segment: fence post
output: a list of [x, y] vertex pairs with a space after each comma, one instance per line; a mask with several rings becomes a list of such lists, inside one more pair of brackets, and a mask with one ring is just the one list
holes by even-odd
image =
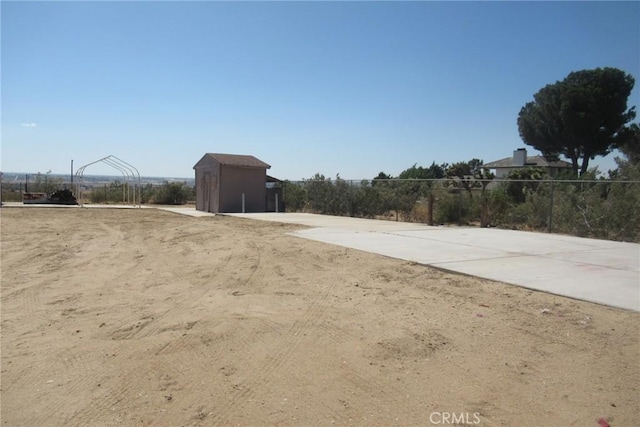
[[349, 180], [349, 215], [350, 217], [354, 217], [354, 195], [353, 184], [353, 180]]
[[554, 195], [554, 190], [555, 186], [553, 180], [551, 183], [550, 199], [549, 208], [548, 219], [548, 223], [547, 232], [551, 232], [552, 230], [552, 217], [553, 213]]
[[245, 213], [245, 193], [242, 193], [242, 213]]
[[428, 199], [428, 220], [427, 222], [429, 226], [433, 226], [433, 214], [434, 198], [432, 190], [429, 192]]
[[460, 188], [458, 188], [458, 215], [459, 213], [458, 221], [459, 225], [462, 225], [462, 189]]

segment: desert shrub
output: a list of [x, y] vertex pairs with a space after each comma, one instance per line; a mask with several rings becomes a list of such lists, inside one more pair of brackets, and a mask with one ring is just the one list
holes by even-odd
[[116, 180], [109, 184], [104, 184], [106, 185], [91, 188], [89, 199], [91, 203], [121, 203], [126, 200], [127, 193], [130, 187], [126, 184]]
[[472, 218], [472, 213], [476, 204], [473, 199], [463, 189], [453, 186], [443, 187], [435, 188], [434, 193], [435, 200], [434, 203], [434, 221], [439, 224], [452, 223], [459, 223], [457, 224], [468, 223]]
[[181, 182], [165, 182], [164, 184], [154, 190], [153, 197], [153, 203], [158, 204], [179, 205], [187, 203], [192, 197], [193, 189]]
[[352, 203], [352, 189], [350, 184], [346, 181], [342, 179], [338, 175], [330, 188], [330, 196], [328, 201], [328, 205], [326, 209], [327, 213], [334, 215], [351, 215], [353, 210]]
[[1, 202], [22, 202], [22, 183], [2, 182], [1, 187]]
[[485, 197], [488, 217], [487, 221], [489, 225], [499, 225], [507, 223], [509, 213], [513, 206], [512, 200], [507, 193], [505, 184], [501, 183], [495, 188], [487, 191]]
[[400, 214], [403, 219], [407, 221], [413, 221], [412, 216], [414, 209], [419, 201], [427, 198], [432, 188], [432, 181], [425, 181], [409, 179], [403, 179], [390, 183], [392, 184], [393, 194], [391, 203]]
[[357, 186], [351, 187], [352, 201], [352, 215], [357, 216], [370, 218], [387, 213], [392, 210], [391, 199], [391, 191], [390, 193], [388, 182], [379, 182], [364, 180]]
[[411, 213], [410, 220], [412, 222], [424, 223], [428, 223], [430, 219], [429, 216], [429, 209], [427, 200], [422, 200], [417, 202], [413, 209]]
[[286, 210], [291, 212], [302, 211], [305, 207], [307, 198], [306, 189], [303, 184], [289, 181], [284, 181], [283, 185], [284, 203], [285, 201]]
[[529, 168], [516, 169], [510, 172], [507, 178], [508, 180], [505, 185], [505, 192], [511, 199], [513, 203], [525, 203], [528, 194], [537, 191], [540, 184], [539, 181], [548, 178], [545, 171], [540, 168], [531, 167]]
[[570, 183], [564, 183], [557, 186], [554, 196], [553, 217], [553, 230], [559, 232], [580, 236], [615, 240], [634, 241], [640, 241], [640, 184], [620, 181], [587, 182], [578, 181]]
[[150, 202], [153, 198], [154, 192], [154, 188], [152, 184], [148, 183], [141, 187], [140, 187], [138, 196], [139, 198], [139, 202], [143, 204], [146, 204]]
[[351, 182], [342, 180], [338, 175], [334, 181], [319, 174], [301, 183], [285, 183], [285, 200], [289, 211], [301, 210], [334, 215], [348, 215], [372, 218], [392, 212], [402, 221], [429, 222], [428, 198], [431, 194], [434, 198], [433, 219], [436, 224], [467, 224], [478, 221], [483, 225], [530, 230], [550, 231], [590, 237], [640, 242], [640, 183], [628, 181], [630, 176], [640, 179], [640, 171], [627, 165], [621, 170], [625, 179], [594, 181], [595, 176], [587, 175], [582, 179], [548, 181], [542, 172], [535, 169], [523, 171], [513, 175], [519, 181], [506, 181], [498, 183], [479, 180], [481, 186], [459, 179], [425, 180], [411, 179], [387, 179], [377, 178], [371, 181]]
[[307, 196], [307, 203], [305, 208], [313, 212], [328, 214], [333, 191], [331, 180], [324, 177], [324, 175], [316, 174], [311, 179], [304, 182]]

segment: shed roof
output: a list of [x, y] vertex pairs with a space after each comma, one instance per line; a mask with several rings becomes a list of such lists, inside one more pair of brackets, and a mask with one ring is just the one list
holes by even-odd
[[514, 162], [514, 157], [509, 157], [482, 165], [485, 167], [491, 169], [522, 167], [547, 167], [570, 168], [571, 164], [565, 161], [560, 160], [556, 161], [550, 161], [542, 156], [527, 156], [526, 162], [524, 166], [518, 165]]
[[269, 169], [271, 166], [253, 156], [249, 155], [226, 154], [220, 153], [206, 153], [203, 157], [194, 167], [195, 168], [199, 166], [206, 160], [213, 160], [222, 165], [228, 166], [252, 168]]

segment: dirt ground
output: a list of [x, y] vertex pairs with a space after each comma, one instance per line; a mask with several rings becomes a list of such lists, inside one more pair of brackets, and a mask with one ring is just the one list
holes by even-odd
[[640, 417], [640, 314], [526, 290], [509, 285], [443, 272], [412, 263], [297, 238], [285, 233], [301, 227], [219, 216], [195, 218], [152, 209], [1, 208], [1, 425], [14, 426], [178, 426], [240, 425], [317, 426], [323, 425], [386, 426], [442, 425], [519, 426], [596, 426], [602, 418], [613, 427], [638, 425]]

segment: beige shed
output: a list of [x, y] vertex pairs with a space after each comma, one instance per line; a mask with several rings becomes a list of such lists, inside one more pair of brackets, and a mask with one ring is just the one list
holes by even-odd
[[266, 208], [266, 170], [272, 166], [250, 155], [243, 155], [212, 153], [206, 153], [194, 167], [196, 190], [196, 209], [201, 211], [218, 213], [227, 212], [264, 212]]

